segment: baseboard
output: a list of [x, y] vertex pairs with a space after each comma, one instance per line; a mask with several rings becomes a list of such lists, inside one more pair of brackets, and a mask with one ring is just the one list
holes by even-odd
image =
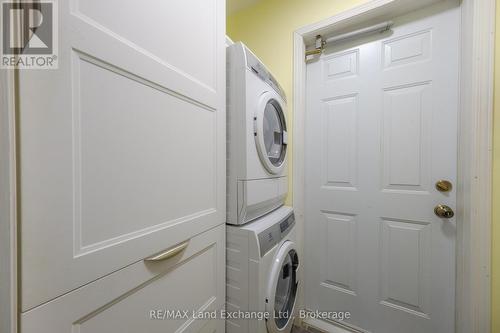
[[309, 318], [301, 320], [301, 326], [306, 329], [314, 333], [370, 333], [367, 331], [363, 330], [352, 327], [349, 325], [333, 321], [328, 321], [315, 318]]
[[302, 320], [302, 327], [313, 333], [352, 333], [357, 331], [347, 330], [339, 326], [338, 326], [333, 323], [314, 318], [310, 318]]

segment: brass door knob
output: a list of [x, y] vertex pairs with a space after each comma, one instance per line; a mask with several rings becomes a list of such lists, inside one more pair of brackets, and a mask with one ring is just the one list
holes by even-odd
[[435, 213], [438, 217], [443, 218], [451, 218], [454, 216], [454, 212], [453, 209], [446, 205], [437, 205], [434, 210]]

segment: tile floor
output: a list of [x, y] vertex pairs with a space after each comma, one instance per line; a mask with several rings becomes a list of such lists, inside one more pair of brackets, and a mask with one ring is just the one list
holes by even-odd
[[291, 333], [314, 333], [303, 328], [296, 326], [295, 325], [292, 329]]

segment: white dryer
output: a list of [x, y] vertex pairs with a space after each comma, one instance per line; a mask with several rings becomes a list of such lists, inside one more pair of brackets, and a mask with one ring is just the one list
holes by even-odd
[[[265, 216], [243, 226], [227, 226], [226, 271], [226, 309], [227, 313], [226, 322], [226, 333], [267, 333], [290, 332], [292, 328], [299, 283], [298, 279], [299, 255], [296, 244], [295, 218], [291, 207], [284, 206]], [[267, 319], [257, 318], [262, 314], [267, 314]]]
[[264, 215], [282, 205], [288, 189], [287, 184], [287, 147], [288, 141], [286, 115], [286, 100], [284, 92], [271, 74], [253, 53], [243, 43], [239, 42], [227, 47], [227, 188], [227, 224], [243, 224]]

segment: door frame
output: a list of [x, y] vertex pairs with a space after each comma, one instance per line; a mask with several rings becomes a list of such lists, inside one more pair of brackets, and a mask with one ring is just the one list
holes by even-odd
[[[491, 230], [493, 99], [494, 39], [495, 23], [495, 0], [462, 0], [460, 5], [461, 9], [460, 36], [460, 100], [458, 134], [457, 223], [456, 259], [456, 307], [455, 332], [460, 333], [476, 332], [481, 333], [489, 333], [491, 329]], [[297, 241], [300, 249], [304, 250], [305, 166], [304, 154], [305, 138], [306, 86], [306, 72], [305, 53], [306, 47], [314, 45], [315, 36], [342, 33], [352, 30], [374, 20], [397, 16], [444, 0], [373, 0], [318, 22], [302, 27], [293, 33], [293, 196], [293, 204], [300, 236]], [[299, 294], [300, 308], [304, 307], [303, 289]]]
[[16, 69], [0, 69], [0, 159], [1, 163], [0, 170], [0, 242], [1, 246], [0, 251], [0, 291], [0, 332], [16, 333], [18, 328], [17, 305], [18, 290], [17, 273], [17, 205], [17, 194], [16, 189], [17, 185], [16, 166], [16, 117], [15, 106], [16, 102], [15, 83]]

